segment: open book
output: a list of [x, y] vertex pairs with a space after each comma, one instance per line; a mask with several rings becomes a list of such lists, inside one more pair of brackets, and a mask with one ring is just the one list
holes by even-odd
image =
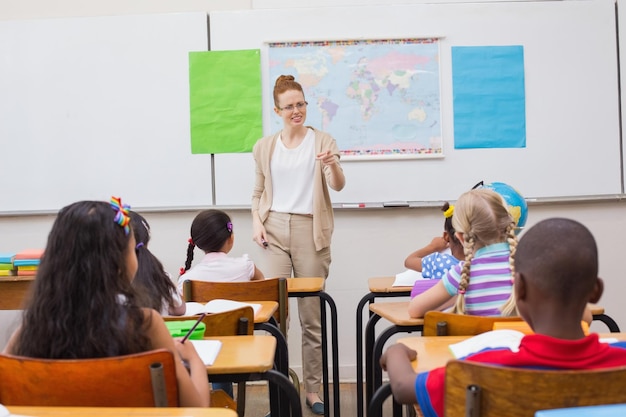
[[408, 269], [402, 273], [396, 274], [394, 282], [392, 286], [396, 287], [401, 286], [406, 286], [413, 287], [414, 283], [418, 280], [423, 280], [422, 273], [414, 270]]
[[467, 356], [481, 351], [486, 349], [507, 348], [514, 352], [518, 351], [521, 340], [524, 336], [524, 332], [508, 329], [503, 329], [499, 330], [494, 330], [477, 335], [457, 343], [448, 346], [455, 358], [463, 358]]
[[261, 304], [249, 303], [230, 300], [222, 299], [214, 299], [205, 304], [194, 302], [186, 302], [186, 311], [185, 315], [188, 316], [204, 313], [218, 313], [228, 311], [247, 306], [252, 307], [255, 316], [261, 308]]
[[222, 346], [222, 342], [218, 340], [194, 340], [190, 339], [187, 341], [193, 343], [194, 347], [205, 365], [209, 366], [213, 364]]

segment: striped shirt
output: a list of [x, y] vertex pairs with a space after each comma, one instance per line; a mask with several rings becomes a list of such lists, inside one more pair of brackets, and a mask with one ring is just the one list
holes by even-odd
[[[512, 291], [513, 284], [509, 261], [510, 251], [508, 243], [498, 243], [483, 247], [477, 250], [471, 262], [470, 279], [465, 295], [465, 309], [466, 314], [482, 316], [501, 316], [500, 308], [508, 299]], [[457, 294], [464, 261], [450, 269], [447, 274], [443, 277], [442, 281], [447, 292], [452, 296]]]

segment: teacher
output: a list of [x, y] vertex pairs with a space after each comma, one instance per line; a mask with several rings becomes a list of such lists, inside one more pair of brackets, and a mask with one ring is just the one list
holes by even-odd
[[[331, 261], [330, 246], [334, 225], [333, 212], [328, 187], [339, 192], [345, 186], [345, 177], [339, 161], [340, 156], [336, 141], [328, 134], [305, 125], [307, 105], [302, 87], [292, 75], [280, 75], [276, 81], [273, 93], [275, 113], [282, 118], [284, 126], [280, 132], [259, 139], [252, 150], [256, 166], [256, 176], [252, 199], [253, 240], [266, 251], [263, 269], [267, 277], [321, 277], [327, 278]], [[315, 414], [324, 414], [324, 405], [319, 395], [322, 376], [320, 303], [316, 297], [298, 298], [299, 317], [302, 329], [302, 349], [303, 375], [307, 404]]]

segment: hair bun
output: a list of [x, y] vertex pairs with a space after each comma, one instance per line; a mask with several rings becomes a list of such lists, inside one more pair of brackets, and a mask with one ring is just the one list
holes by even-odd
[[290, 82], [295, 81], [295, 77], [292, 75], [280, 75], [277, 79], [275, 84], [277, 85], [284, 82]]

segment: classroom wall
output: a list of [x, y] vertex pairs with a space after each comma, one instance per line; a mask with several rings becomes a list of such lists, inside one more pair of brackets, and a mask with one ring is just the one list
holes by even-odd
[[[339, 340], [340, 377], [343, 382], [355, 379], [355, 334], [356, 304], [367, 291], [367, 278], [391, 275], [402, 271], [404, 257], [442, 232], [443, 218], [437, 207], [421, 208], [351, 209], [336, 210], [336, 225], [332, 249], [333, 260], [326, 291], [336, 300], [341, 328]], [[600, 304], [626, 330], [626, 304], [622, 300], [626, 292], [621, 251], [626, 229], [625, 202], [616, 199], [585, 202], [557, 202], [530, 205], [528, 226], [546, 218], [558, 216], [576, 219], [587, 225], [596, 236], [600, 252], [600, 275], [605, 279], [606, 289]], [[0, 4], [0, 19], [19, 19], [190, 11], [234, 10], [263, 7], [264, 1], [181, 0], [174, 2], [163, 0], [111, 0], [99, 2], [85, 2], [78, 0], [3, 0]], [[184, 262], [190, 225], [196, 211], [144, 212], [152, 227], [153, 235], [150, 248], [162, 261], [169, 272], [175, 275]], [[44, 246], [54, 215], [29, 215], [25, 216], [0, 216], [0, 252]], [[235, 226], [236, 240], [232, 255], [247, 253], [254, 259], [259, 257], [259, 250], [251, 240], [252, 228], [249, 211], [244, 209], [227, 209]], [[290, 366], [300, 373], [301, 364], [299, 324], [292, 313], [289, 338]], [[19, 320], [19, 312], [0, 312], [0, 346], [4, 346], [9, 335]], [[593, 324], [592, 330], [607, 331], [601, 324]], [[383, 319], [376, 328], [380, 329], [386, 327]], [[296, 305], [292, 301], [291, 311], [296, 312]], [[292, 7], [297, 7], [302, 2], [294, 2]], [[281, 5], [274, 0], [271, 5]], [[524, 184], [515, 184], [520, 189]], [[346, 5], [356, 4], [346, 1]]]

